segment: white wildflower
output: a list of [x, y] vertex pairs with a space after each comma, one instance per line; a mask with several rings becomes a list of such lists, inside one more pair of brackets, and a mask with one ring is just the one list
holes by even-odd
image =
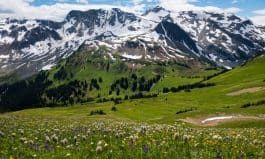
[[102, 146], [98, 145], [96, 148], [96, 153], [101, 153], [103, 150]]

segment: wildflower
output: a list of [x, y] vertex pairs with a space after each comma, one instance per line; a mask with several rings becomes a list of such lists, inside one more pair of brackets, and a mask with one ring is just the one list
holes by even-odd
[[215, 140], [222, 140], [222, 137], [219, 135], [214, 135], [212, 138]]
[[33, 140], [29, 140], [28, 142], [31, 146], [32, 144], [33, 146], [34, 142]]
[[80, 145], [80, 142], [76, 142], [75, 145], [78, 146]]
[[51, 143], [49, 142], [51, 141], [49, 136], [45, 136], [45, 140], [47, 143]]
[[167, 142], [163, 140], [161, 143], [161, 146], [165, 145], [166, 143]]
[[254, 146], [255, 145], [262, 144], [262, 142], [256, 139], [254, 140], [253, 141]]
[[0, 137], [4, 138], [5, 136], [5, 135], [1, 130], [0, 132]]
[[88, 138], [84, 135], [82, 137], [83, 142], [84, 141]]
[[51, 151], [52, 150], [52, 146], [48, 145], [50, 144], [45, 144], [44, 147], [46, 150]]
[[236, 137], [236, 139], [241, 139], [242, 137], [239, 133]]
[[242, 159], [244, 159], [244, 155], [243, 152], [240, 152], [239, 158]]
[[158, 141], [159, 140], [155, 141], [155, 143], [157, 147], [160, 146], [160, 142]]
[[98, 154], [102, 152], [103, 150], [102, 146], [98, 145], [96, 148], [96, 153]]
[[180, 135], [179, 133], [175, 133], [173, 136], [174, 141], [175, 140], [179, 139]]
[[222, 151], [217, 150], [216, 153], [216, 159], [222, 159], [221, 152]]
[[24, 135], [24, 130], [22, 129], [18, 129], [18, 132], [22, 135]]
[[91, 133], [91, 131], [89, 129], [87, 132], [87, 135], [90, 135]]
[[67, 144], [66, 149], [69, 149], [73, 147], [73, 145], [71, 144], [69, 145], [68, 146]]
[[20, 140], [20, 142], [24, 143], [28, 140], [24, 137], [21, 137]]
[[64, 139], [59, 142], [63, 145], [65, 145], [69, 142], [68, 141], [65, 137]]
[[100, 140], [97, 144], [99, 146], [101, 146], [103, 143], [104, 142]]
[[189, 141], [192, 137], [193, 136], [188, 135], [184, 135], [183, 138], [185, 142]]
[[55, 134], [51, 136], [52, 141], [56, 142], [54, 143], [58, 142], [58, 138], [56, 134]]
[[74, 136], [74, 141], [76, 144], [77, 140], [77, 136]]
[[12, 133], [11, 135], [12, 137], [16, 137], [16, 133]]
[[120, 138], [122, 135], [120, 133], [116, 133], [115, 136], [116, 138]]
[[148, 146], [149, 145], [145, 144], [143, 146], [143, 150], [146, 154], [148, 151]]

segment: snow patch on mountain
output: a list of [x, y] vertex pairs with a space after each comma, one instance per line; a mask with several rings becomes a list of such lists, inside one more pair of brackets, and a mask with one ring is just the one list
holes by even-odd
[[61, 59], [69, 56], [81, 46], [84, 45], [97, 48], [103, 45], [110, 50], [108, 54], [111, 58], [116, 59], [111, 54], [118, 53], [122, 57], [134, 60], [140, 59], [153, 60], [184, 60], [193, 57], [207, 59], [219, 65], [230, 69], [239, 65], [251, 58], [265, 51], [265, 29], [254, 25], [250, 20], [244, 19], [232, 14], [227, 14], [213, 13], [201, 11], [169, 11], [160, 7], [156, 7], [141, 15], [125, 12], [116, 8], [104, 10], [102, 9], [84, 11], [71, 11], [67, 16], [65, 20], [61, 22], [56, 22], [45, 20], [31, 20], [23, 19], [19, 20], [6, 18], [0, 20], [0, 67], [4, 70], [13, 70], [20, 69], [24, 71], [29, 69], [29, 72], [36, 71], [49, 68]]

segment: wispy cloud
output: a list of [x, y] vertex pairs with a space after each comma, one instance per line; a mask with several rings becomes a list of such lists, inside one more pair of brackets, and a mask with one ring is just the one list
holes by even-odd
[[265, 9], [260, 9], [262, 10], [256, 10], [252, 12], [257, 15], [251, 17], [250, 18], [255, 24], [259, 25], [263, 25], [264, 27], [265, 23]]
[[58, 0], [56, 4], [35, 6], [31, 4], [32, 0], [12, 0], [12, 3], [7, 3], [1, 0], [0, 1], [0, 18], [8, 17], [17, 18], [21, 18], [42, 19], [50, 19], [60, 21], [64, 19], [67, 14], [68, 13], [72, 10], [82, 10], [82, 11], [90, 9], [94, 9], [105, 8], [103, 9], [117, 8], [117, 7], [130, 12], [134, 12], [138, 9], [143, 8], [143, 6], [139, 4], [140, 5], [128, 6], [123, 6], [115, 4], [111, 5], [105, 5], [99, 4], [101, 5], [87, 3], [87, 0], [76, 0], [79, 2], [77, 3], [67, 3], [63, 0]]
[[265, 9], [261, 9], [263, 10], [257, 10], [253, 11], [253, 13], [263, 15], [265, 15]]
[[6, 17], [19, 18], [46, 19], [50, 19], [60, 21], [64, 19], [67, 13], [73, 10], [84, 10], [102, 8], [106, 9], [111, 8], [117, 7], [130, 12], [138, 12], [142, 11], [146, 8], [148, 3], [159, 5], [167, 9], [179, 11], [186, 10], [203, 10], [211, 12], [231, 12], [236, 13], [240, 12], [240, 8], [221, 8], [211, 5], [203, 7], [194, 5], [194, 2], [199, 2], [199, 0], [126, 0], [129, 2], [128, 5], [123, 5], [117, 1], [109, 1], [114, 3], [108, 5], [96, 4], [90, 2], [90, 0], [74, 0], [70, 1], [76, 3], [69, 3], [69, 0], [55, 0], [56, 4], [44, 5], [44, 4], [36, 6], [32, 5], [33, 0], [12, 0], [12, 3], [8, 3], [4, 0], [0, 0], [0, 18]]
[[234, 0], [230, 3], [235, 4], [239, 3], [238, 2], [238, 0]]
[[185, 10], [197, 10], [201, 11], [216, 12], [226, 12], [237, 13], [241, 11], [241, 9], [233, 7], [231, 8], [221, 8], [214, 6], [211, 5], [202, 7], [201, 6], [197, 6], [191, 3], [192, 2], [197, 2], [197, 0], [193, 1], [195, 0], [158, 0], [160, 5], [163, 7], [168, 9], [180, 11]]

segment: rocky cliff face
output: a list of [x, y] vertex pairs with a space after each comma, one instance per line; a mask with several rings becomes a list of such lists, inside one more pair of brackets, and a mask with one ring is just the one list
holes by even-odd
[[116, 8], [108, 10], [99, 9], [95, 10], [81, 11], [71, 11], [63, 22], [57, 22], [45, 20], [25, 20], [2, 19], [0, 22], [0, 73], [3, 75], [13, 71], [17, 72], [19, 76], [28, 76], [37, 72], [42, 69], [48, 69], [61, 59], [69, 56], [83, 44], [89, 47], [94, 47], [105, 46], [109, 51], [108, 55], [111, 56], [114, 54], [134, 60], [142, 59], [151, 61], [158, 60], [186, 60], [195, 57], [209, 60], [220, 66], [228, 68], [236, 67], [251, 58], [263, 52], [265, 48], [265, 33], [264, 28], [255, 26], [251, 21], [242, 19], [232, 14], [224, 14], [192, 11], [180, 12], [169, 11], [159, 7], [157, 7], [141, 15], [136, 15], [132, 13], [125, 12]]

